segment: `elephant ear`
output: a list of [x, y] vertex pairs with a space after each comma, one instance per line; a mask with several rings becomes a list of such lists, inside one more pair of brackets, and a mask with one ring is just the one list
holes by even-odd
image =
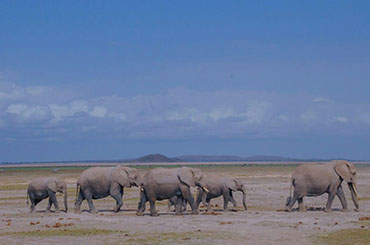
[[57, 191], [57, 185], [56, 180], [52, 179], [48, 181], [48, 186], [47, 186], [49, 190], [50, 190], [56, 193]]
[[128, 180], [128, 174], [125, 168], [121, 167], [122, 166], [118, 166], [112, 169], [112, 177], [113, 181], [117, 183], [122, 186], [126, 187], [130, 187], [130, 184]]
[[230, 189], [233, 191], [237, 191], [237, 183], [235, 179], [227, 178], [225, 185]]
[[353, 176], [356, 172], [356, 170], [353, 164], [343, 160], [338, 160], [340, 161], [335, 161], [335, 163], [334, 168], [336, 173], [344, 180], [349, 183], [353, 182], [352, 181]]
[[194, 173], [191, 168], [185, 167], [181, 167], [183, 168], [178, 169], [177, 175], [181, 182], [182, 182], [189, 186], [194, 187], [195, 187]]

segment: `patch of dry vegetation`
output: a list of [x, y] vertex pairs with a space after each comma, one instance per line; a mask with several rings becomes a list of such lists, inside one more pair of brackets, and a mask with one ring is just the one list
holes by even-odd
[[83, 229], [79, 228], [81, 229], [56, 229], [40, 230], [26, 231], [12, 232], [0, 233], [0, 236], [10, 236], [31, 237], [43, 237], [62, 236], [88, 236], [101, 235], [105, 235], [114, 233], [118, 233], [122, 232], [117, 230], [95, 229]]
[[319, 237], [319, 242], [322, 243], [331, 245], [346, 244], [356, 245], [369, 244], [370, 240], [370, 229], [348, 229], [346, 230], [341, 230], [333, 232], [323, 235]]

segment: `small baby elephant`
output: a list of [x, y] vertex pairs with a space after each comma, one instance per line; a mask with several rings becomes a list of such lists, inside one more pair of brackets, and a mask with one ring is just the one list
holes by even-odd
[[47, 208], [47, 212], [49, 212], [52, 204], [54, 204], [55, 210], [57, 212], [59, 212], [59, 208], [56, 196], [56, 192], [60, 192], [64, 195], [64, 199], [65, 213], [68, 209], [67, 202], [67, 190], [66, 183], [63, 181], [53, 177], [47, 177], [45, 178], [38, 178], [31, 181], [28, 187], [27, 192], [27, 205], [29, 205], [28, 198], [31, 202], [31, 212], [35, 212], [35, 207], [40, 201], [49, 197], [49, 202]]

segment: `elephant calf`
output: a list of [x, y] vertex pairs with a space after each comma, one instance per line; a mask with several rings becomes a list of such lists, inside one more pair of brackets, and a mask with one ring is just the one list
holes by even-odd
[[109, 195], [116, 200], [116, 204], [114, 208], [114, 212], [118, 212], [123, 204], [122, 200], [123, 194], [123, 188], [126, 187], [139, 186], [139, 178], [137, 170], [133, 168], [118, 166], [114, 167], [96, 167], [90, 168], [84, 171], [80, 176], [78, 180], [77, 185], [75, 208], [76, 213], [82, 212], [80, 210], [81, 203], [86, 199], [88, 203], [90, 212], [95, 213], [97, 212], [93, 204], [92, 199], [100, 199], [105, 197]]
[[238, 205], [233, 197], [233, 191], [241, 191], [243, 195], [242, 203], [245, 210], [247, 210], [246, 201], [246, 190], [245, 185], [238, 180], [232, 177], [228, 176], [223, 176], [212, 174], [206, 174], [204, 178], [205, 183], [207, 188], [210, 191], [206, 193], [201, 189], [198, 190], [196, 204], [198, 207], [202, 200], [207, 204], [207, 212], [210, 208], [210, 200], [218, 197], [222, 195], [224, 200], [223, 209], [227, 212], [228, 202], [231, 201], [235, 209]]
[[59, 208], [58, 203], [56, 196], [56, 192], [60, 192], [64, 195], [64, 199], [65, 213], [68, 209], [67, 200], [67, 190], [66, 183], [63, 181], [53, 177], [47, 177], [45, 178], [38, 178], [31, 181], [28, 187], [27, 192], [27, 205], [29, 204], [28, 199], [31, 201], [31, 212], [35, 212], [35, 207], [40, 201], [44, 199], [49, 198], [49, 202], [47, 207], [47, 211], [50, 211], [51, 205], [53, 204], [56, 212], [59, 212]]
[[[341, 184], [343, 180], [347, 182], [351, 193], [352, 199], [357, 210], [359, 207], [357, 196], [358, 194], [356, 188], [356, 168], [352, 163], [342, 160], [336, 160], [326, 164], [304, 164], [297, 167], [292, 176], [291, 184], [290, 195], [287, 199], [286, 207], [286, 211], [291, 211], [294, 204], [298, 199], [298, 207], [299, 211], [307, 211], [303, 203], [303, 197], [308, 196], [319, 196], [325, 193], [328, 193], [328, 198], [325, 211], [331, 211], [332, 202], [337, 195], [343, 207], [343, 211], [348, 211], [348, 205]], [[292, 187], [294, 187], [294, 192], [291, 197]]]

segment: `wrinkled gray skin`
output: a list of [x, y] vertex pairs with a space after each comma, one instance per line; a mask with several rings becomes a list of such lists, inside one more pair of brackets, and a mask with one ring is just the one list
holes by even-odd
[[[64, 195], [64, 199], [65, 213], [68, 209], [67, 200], [67, 190], [66, 183], [63, 181], [53, 177], [47, 177], [43, 178], [38, 178], [31, 181], [28, 187], [27, 192], [27, 196], [31, 202], [31, 213], [36, 211], [35, 207], [40, 201], [49, 197], [49, 201], [47, 207], [47, 212], [49, 212], [52, 205], [54, 205], [56, 212], [59, 212], [59, 208], [58, 203], [56, 196], [56, 192], [60, 192]], [[27, 200], [27, 206], [29, 203], [27, 198]]]
[[178, 200], [176, 206], [176, 214], [181, 214], [181, 208], [184, 198], [189, 203], [192, 209], [192, 214], [198, 214], [197, 208], [194, 202], [194, 200], [191, 194], [190, 187], [194, 187], [196, 186], [204, 188], [203, 175], [200, 169], [185, 167], [168, 169], [162, 168], [156, 168], [148, 172], [143, 176], [142, 180], [140, 197], [140, 201], [138, 205], [137, 215], [142, 215], [145, 210], [145, 205], [149, 200], [150, 206], [150, 214], [153, 216], [159, 216], [155, 209], [155, 204], [156, 200], [162, 200], [177, 196]]
[[246, 189], [245, 185], [238, 180], [232, 177], [228, 176], [224, 176], [212, 174], [206, 174], [204, 178], [206, 184], [206, 188], [210, 191], [207, 193], [200, 189], [198, 191], [197, 198], [196, 202], [197, 208], [202, 201], [206, 203], [208, 212], [210, 209], [210, 203], [211, 199], [216, 198], [222, 195], [224, 200], [223, 209], [227, 211], [229, 200], [233, 205], [235, 209], [237, 207], [237, 203], [233, 197], [233, 191], [238, 191], [242, 192], [243, 196], [242, 201], [244, 209], [247, 210], [246, 201]]
[[81, 174], [79, 179], [77, 183], [77, 195], [75, 205], [75, 212], [77, 213], [81, 212], [80, 209], [81, 203], [86, 199], [88, 203], [90, 212], [95, 213], [97, 212], [93, 204], [92, 199], [100, 199], [109, 196], [116, 200], [116, 204], [114, 207], [114, 212], [118, 212], [123, 204], [122, 199], [124, 191], [124, 187], [130, 187], [139, 185], [139, 178], [137, 170], [133, 168], [118, 166], [115, 167], [96, 167], [90, 168], [86, 170]]
[[325, 193], [328, 193], [328, 198], [325, 211], [331, 212], [331, 207], [335, 196], [338, 196], [343, 208], [343, 211], [348, 211], [348, 205], [341, 184], [343, 180], [347, 182], [350, 189], [353, 202], [357, 210], [359, 207], [357, 196], [356, 181], [356, 168], [352, 163], [342, 160], [336, 160], [326, 164], [305, 164], [297, 167], [292, 176], [291, 191], [293, 186], [294, 188], [293, 198], [291, 195], [287, 198], [286, 211], [291, 211], [294, 204], [298, 199], [298, 207], [299, 211], [307, 211], [303, 203], [303, 197], [308, 196], [319, 196]]

